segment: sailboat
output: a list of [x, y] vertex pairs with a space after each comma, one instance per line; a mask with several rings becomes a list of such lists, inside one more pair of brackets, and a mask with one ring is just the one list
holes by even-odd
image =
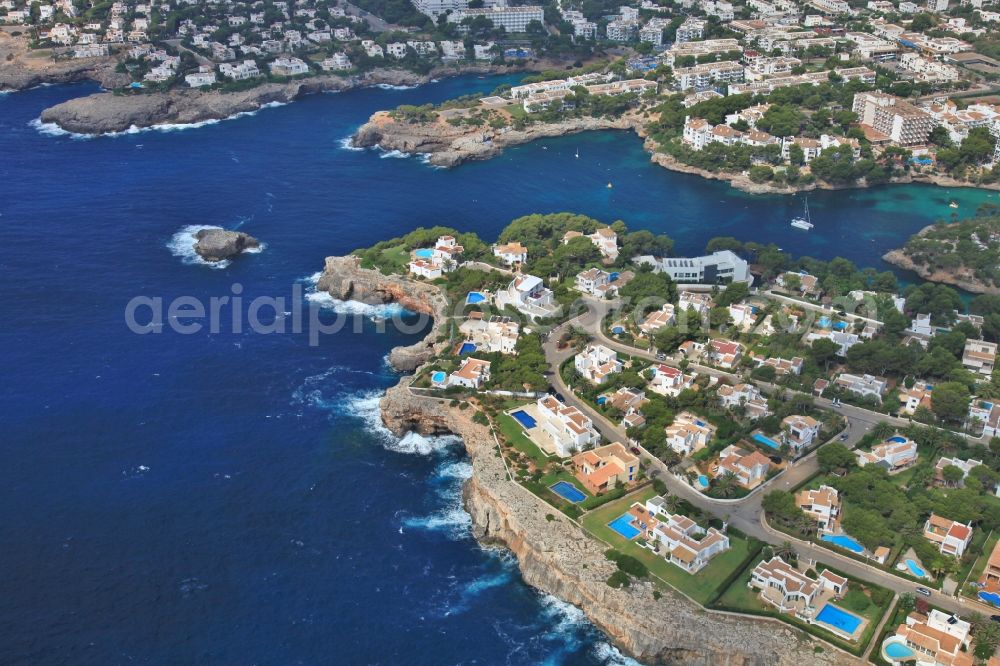
[[808, 199], [806, 198], [804, 206], [804, 217], [797, 217], [793, 218], [790, 224], [792, 226], [807, 231], [812, 229], [814, 225], [811, 221], [808, 206]]

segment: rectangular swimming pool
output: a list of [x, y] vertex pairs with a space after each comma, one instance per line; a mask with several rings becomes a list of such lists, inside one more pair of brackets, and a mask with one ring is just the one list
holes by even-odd
[[772, 449], [776, 450], [780, 450], [780, 445], [775, 441], [767, 437], [760, 433], [756, 433], [752, 436], [754, 440]]
[[586, 499], [586, 495], [575, 486], [567, 481], [560, 481], [550, 486], [550, 490], [559, 496], [573, 503], [579, 503]]
[[862, 619], [835, 606], [827, 603], [820, 611], [816, 618], [817, 622], [828, 625], [849, 636], [853, 635], [862, 622]]
[[610, 528], [628, 540], [631, 540], [640, 534], [640, 530], [631, 525], [632, 517], [627, 512], [608, 524]]
[[526, 429], [531, 429], [537, 426], [537, 421], [523, 410], [518, 410], [511, 413], [511, 416], [521, 424]]

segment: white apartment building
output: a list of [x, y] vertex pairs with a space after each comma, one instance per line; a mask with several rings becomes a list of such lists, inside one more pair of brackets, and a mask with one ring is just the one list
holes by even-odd
[[617, 352], [602, 345], [590, 344], [581, 352], [577, 354], [574, 360], [574, 366], [578, 373], [591, 383], [597, 385], [603, 384], [611, 374], [618, 373], [622, 371], [622, 363], [617, 356]]
[[448, 16], [449, 22], [460, 23], [466, 18], [484, 17], [492, 21], [494, 27], [502, 27], [509, 33], [522, 33], [526, 32], [527, 25], [532, 21], [544, 22], [544, 14], [542, 6], [529, 6], [499, 6], [476, 9], [459, 9]]

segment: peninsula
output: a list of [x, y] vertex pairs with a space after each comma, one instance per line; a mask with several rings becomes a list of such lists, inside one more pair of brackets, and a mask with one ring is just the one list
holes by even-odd
[[[998, 391], [984, 357], [997, 351], [983, 318], [965, 314], [954, 291], [931, 285], [900, 290], [892, 274], [859, 270], [845, 260], [795, 260], [774, 247], [714, 238], [703, 257], [674, 258], [671, 239], [567, 213], [515, 219], [491, 245], [473, 234], [442, 227], [422, 228], [344, 257], [329, 257], [317, 287], [336, 297], [381, 303], [392, 300], [434, 316], [434, 327], [416, 348], [392, 353], [393, 364], [412, 371], [380, 402], [384, 422], [395, 433], [460, 434], [474, 469], [462, 495], [477, 539], [504, 545], [517, 556], [525, 582], [577, 605], [623, 649], [645, 662], [707, 664], [854, 663], [869, 656], [890, 660], [942, 631], [954, 637], [938, 663], [960, 664], [990, 655], [1000, 644], [982, 614], [992, 613], [989, 572], [976, 565], [1000, 551], [991, 534], [999, 507], [1000, 457], [984, 444], [997, 434], [1000, 413], [977, 397]], [[828, 298], [837, 302], [838, 314], [823, 305]]]

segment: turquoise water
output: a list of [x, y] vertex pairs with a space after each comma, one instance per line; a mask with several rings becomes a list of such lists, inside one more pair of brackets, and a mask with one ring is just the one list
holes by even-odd
[[817, 621], [831, 626], [851, 636], [862, 622], [862, 619], [835, 606], [829, 603], [824, 606], [816, 617]]
[[640, 530], [631, 525], [632, 517], [630, 514], [626, 513], [607, 524], [610, 528], [628, 540], [632, 540], [642, 532]]
[[[386, 152], [349, 150], [344, 140], [376, 110], [484, 93], [517, 79], [470, 77], [410, 90], [368, 90], [308, 97], [282, 108], [185, 131], [150, 131], [86, 140], [45, 134], [31, 125], [45, 107], [97, 90], [93, 85], [45, 87], [0, 98], [0, 299], [6, 307], [0, 342], [5, 381], [1, 391], [0, 566], [9, 579], [0, 608], [0, 642], [4, 663], [307, 663], [405, 663], [604, 664], [621, 659], [579, 612], [524, 585], [512, 560], [475, 542], [459, 494], [470, 469], [460, 446], [450, 438], [395, 437], [380, 425], [377, 399], [400, 378], [382, 360], [393, 345], [415, 343], [423, 332], [378, 331], [372, 319], [389, 314], [385, 308], [329, 303], [324, 311], [351, 312], [360, 332], [344, 330], [312, 346], [305, 334], [257, 335], [246, 332], [134, 335], [123, 325], [123, 309], [133, 296], [227, 298], [238, 284], [246, 302], [258, 296], [287, 298], [321, 269], [325, 258], [442, 221], [491, 241], [510, 220], [524, 214], [569, 210], [673, 236], [679, 254], [701, 253], [708, 238], [720, 235], [776, 244], [797, 255], [842, 256], [884, 270], [880, 255], [937, 218], [950, 216], [950, 198], [968, 215], [992, 193], [913, 186], [809, 194], [814, 231], [794, 234], [787, 222], [801, 210], [802, 197], [748, 196], [720, 183], [657, 168], [632, 133], [610, 132], [551, 139], [509, 150], [496, 159], [444, 170]], [[184, 241], [192, 224], [244, 230], [266, 242], [266, 250], [214, 269], [199, 263]]]
[[586, 499], [586, 495], [572, 484], [565, 481], [560, 481], [549, 487], [553, 492], [563, 498], [573, 503], [579, 503]]
[[432, 381], [436, 383], [440, 383], [444, 382], [447, 376], [445, 372], [441, 371], [437, 371], [432, 374]]
[[926, 573], [914, 560], [910, 559], [905, 559], [905, 565], [913, 575], [921, 578], [926, 577]]
[[761, 433], [756, 433], [752, 436], [754, 440], [772, 449], [776, 450], [780, 450], [780, 444], [774, 440], [766, 436]]
[[426, 248], [422, 248], [414, 251], [414, 255], [419, 258], [428, 259], [426, 258], [431, 258], [435, 255], [433, 249]]
[[702, 489], [708, 488], [710, 484], [709, 480], [707, 476], [702, 474], [698, 476], [698, 482]]
[[883, 650], [886, 656], [897, 660], [913, 658], [917, 655], [911, 648], [902, 643], [895, 642], [884, 645]]
[[860, 553], [864, 552], [864, 547], [858, 542], [852, 538], [846, 535], [835, 535], [823, 534], [821, 539], [856, 553]]

